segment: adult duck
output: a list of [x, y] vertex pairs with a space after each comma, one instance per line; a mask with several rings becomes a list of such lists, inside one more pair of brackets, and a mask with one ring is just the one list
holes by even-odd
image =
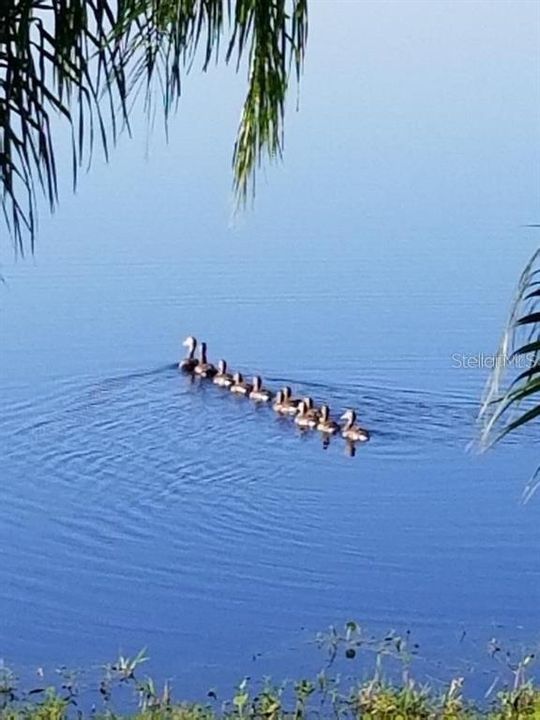
[[262, 378], [258, 375], [253, 377], [253, 388], [248, 396], [253, 400], [260, 402], [267, 402], [271, 401], [273, 397], [273, 393], [267, 389], [262, 386]]
[[216, 374], [213, 379], [213, 383], [221, 387], [230, 388], [234, 381], [233, 379], [233, 375], [227, 371], [227, 364], [225, 360], [220, 360], [218, 364], [218, 370]]
[[194, 370], [195, 374], [201, 377], [208, 378], [212, 378], [217, 374], [217, 370], [213, 364], [208, 362], [207, 357], [207, 346], [205, 342], [201, 342], [200, 359]]
[[330, 410], [328, 404], [323, 404], [320, 409], [320, 414], [317, 426], [317, 430], [326, 435], [333, 435], [337, 433], [340, 429], [339, 424], [330, 418]]
[[197, 339], [193, 336], [189, 336], [183, 341], [182, 346], [188, 348], [188, 355], [180, 361], [178, 367], [181, 371], [188, 372], [194, 372], [199, 362], [198, 358], [195, 358], [195, 354], [197, 347]]
[[341, 416], [341, 420], [345, 420], [345, 424], [342, 428], [341, 436], [347, 440], [354, 442], [367, 442], [370, 438], [370, 434], [367, 430], [357, 425], [356, 422], [357, 417], [355, 410], [349, 409]]
[[244, 379], [241, 373], [238, 372], [233, 375], [233, 383], [229, 388], [231, 392], [240, 395], [249, 396], [253, 389], [252, 384], [244, 380]]

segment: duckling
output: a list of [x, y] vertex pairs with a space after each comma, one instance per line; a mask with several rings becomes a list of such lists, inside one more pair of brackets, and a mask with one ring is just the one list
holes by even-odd
[[200, 361], [196, 357], [195, 359], [195, 354], [197, 346], [197, 342], [196, 338], [192, 336], [188, 336], [183, 342], [181, 346], [189, 348], [188, 356], [180, 361], [178, 366], [179, 370], [186, 372], [193, 372]]
[[302, 428], [306, 428], [313, 429], [317, 427], [318, 421], [313, 417], [308, 415], [308, 407], [304, 399], [299, 403], [297, 415], [294, 419], [295, 424]]
[[341, 433], [342, 437], [350, 441], [357, 442], [364, 442], [369, 440], [370, 436], [369, 431], [356, 425], [356, 411], [349, 409], [341, 416], [341, 419], [346, 421]]
[[275, 400], [272, 406], [272, 408], [276, 413], [281, 414], [287, 414], [287, 410], [284, 406], [284, 398], [283, 391], [279, 390], [275, 396]]
[[286, 386], [282, 389], [283, 399], [283, 413], [287, 414], [296, 415], [298, 412], [301, 401], [297, 399], [292, 398], [292, 394], [290, 386]]
[[218, 364], [218, 370], [217, 374], [213, 377], [213, 383], [221, 387], [229, 388], [233, 383], [233, 377], [227, 370], [227, 364], [225, 360], [220, 360]]
[[305, 404], [306, 408], [306, 415], [318, 421], [320, 417], [320, 411], [314, 407], [313, 400], [310, 396], [306, 396], [303, 400]]
[[201, 354], [200, 360], [196, 366], [193, 372], [201, 377], [208, 378], [212, 378], [217, 374], [217, 370], [213, 364], [207, 361], [207, 346], [205, 342], [202, 342], [201, 345], [200, 356]]
[[317, 430], [318, 430], [326, 435], [332, 435], [337, 433], [340, 429], [340, 427], [338, 423], [330, 419], [330, 414], [329, 405], [323, 404], [320, 409], [320, 415], [319, 420], [317, 426]]
[[262, 387], [262, 380], [260, 376], [253, 376], [253, 388], [249, 396], [253, 400], [261, 402], [269, 402], [273, 397], [273, 393], [269, 390]]
[[233, 375], [233, 383], [229, 388], [232, 393], [248, 396], [253, 391], [253, 387], [249, 382], [245, 381], [241, 373], [238, 372]]

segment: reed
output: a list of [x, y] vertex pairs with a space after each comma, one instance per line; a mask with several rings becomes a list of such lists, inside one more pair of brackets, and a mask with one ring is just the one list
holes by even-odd
[[[139, 674], [147, 658], [143, 651], [133, 658], [122, 657], [104, 668], [103, 677], [90, 689], [83, 689], [75, 675], [62, 670], [60, 680], [55, 686], [44, 683], [28, 690], [21, 689], [15, 675], [5, 667], [0, 668], [0, 719], [5, 720], [102, 720], [121, 718], [132, 720], [303, 720], [309, 718], [333, 718], [337, 720], [527, 720], [540, 720], [540, 687], [526, 676], [533, 659], [532, 655], [524, 656], [520, 662], [509, 665], [510, 675], [508, 684], [481, 705], [465, 696], [463, 677], [450, 678], [446, 686], [436, 689], [412, 679], [410, 662], [417, 646], [410, 645], [409, 638], [390, 634], [378, 642], [365, 635], [357, 624], [348, 622], [342, 632], [334, 628], [317, 638], [317, 643], [328, 653], [325, 668], [316, 677], [293, 680], [277, 684], [268, 679], [260, 683], [243, 680], [229, 697], [221, 698], [212, 690], [202, 704], [175, 699], [167, 682], [160, 687], [151, 679]], [[375, 666], [371, 673], [355, 680], [354, 673], [343, 676], [335, 667], [335, 663], [356, 661], [360, 650], [375, 651]], [[383, 672], [384, 659], [389, 657], [400, 660], [401, 673], [391, 678]], [[131, 701], [126, 700], [126, 688], [131, 690]]]

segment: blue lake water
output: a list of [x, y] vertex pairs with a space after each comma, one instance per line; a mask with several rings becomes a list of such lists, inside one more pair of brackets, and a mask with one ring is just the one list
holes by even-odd
[[[402, 18], [425, 44], [395, 36], [386, 60], [369, 31], [363, 61], [358, 49], [345, 50], [349, 70], [342, 76], [334, 49], [323, 59], [321, 47], [329, 12], [320, 3], [313, 12], [311, 48], [299, 115], [290, 113], [285, 167], [269, 171], [253, 210], [230, 223], [228, 161], [243, 84], [222, 70], [202, 79], [195, 76], [169, 145], [156, 138], [149, 159], [143, 157], [144, 128], [131, 143], [123, 139], [110, 167], [98, 164], [52, 220], [43, 216], [36, 258], [14, 264], [4, 255], [1, 313], [0, 654], [18, 668], [65, 665], [88, 667], [147, 646], [153, 673], [173, 678], [177, 690], [195, 696], [213, 686], [228, 687], [246, 674], [285, 676], [319, 668], [321, 659], [311, 642], [318, 631], [353, 618], [374, 633], [410, 630], [422, 649], [424, 675], [435, 679], [466, 671], [482, 684], [491, 667], [484, 647], [493, 635], [516, 648], [539, 641], [540, 574], [538, 504], [519, 505], [522, 489], [538, 461], [536, 434], [529, 430], [482, 457], [467, 452], [487, 369], [461, 366], [461, 358], [494, 352], [518, 276], [538, 238], [522, 225], [538, 220], [538, 131], [532, 120], [535, 98], [526, 96], [522, 71], [532, 72], [533, 34], [499, 4], [488, 17], [439, 2], [416, 23], [425, 3], [411, 3], [412, 15]], [[351, 458], [339, 440], [324, 449], [317, 435], [302, 436], [272, 412], [176, 372], [183, 337], [192, 333], [208, 342], [211, 359], [227, 358], [232, 368], [261, 374], [274, 389], [285, 382], [338, 410], [352, 406], [372, 433], [372, 441]], [[379, 17], [367, 2], [360, 20], [382, 35], [392, 26], [401, 5], [389, 3]], [[435, 69], [411, 72], [436, 46], [433, 29], [448, 21]], [[352, 64], [363, 89], [342, 113]], [[333, 30], [344, 48], [350, 31], [345, 4]], [[418, 98], [439, 84], [447, 89], [436, 105], [417, 106]], [[460, 20], [488, 30], [476, 44], [461, 35]], [[465, 48], [472, 70], [464, 77], [454, 51]], [[522, 17], [537, 18], [532, 3], [517, 4]], [[333, 70], [338, 80], [320, 89], [321, 73]], [[513, 53], [518, 24], [525, 44]], [[486, 107], [484, 94], [499, 87]], [[398, 99], [401, 117], [390, 117]]]

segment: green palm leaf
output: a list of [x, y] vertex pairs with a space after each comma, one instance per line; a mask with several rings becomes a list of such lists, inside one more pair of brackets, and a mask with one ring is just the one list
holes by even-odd
[[200, 56], [203, 71], [220, 58], [220, 46], [225, 46], [224, 62], [233, 62], [238, 72], [245, 59], [248, 67], [248, 87], [233, 154], [234, 188], [238, 201], [242, 204], [255, 189], [255, 171], [264, 158], [280, 158], [282, 153], [285, 101], [291, 73], [300, 78], [307, 36], [307, 0], [190, 0], [3, 0], [0, 9], [0, 171], [2, 212], [18, 252], [24, 254], [28, 244], [34, 250], [36, 207], [36, 188], [40, 188], [52, 210], [58, 201], [58, 182], [52, 121], [61, 117], [71, 136], [74, 186], [81, 166], [90, 164], [97, 139], [107, 157], [120, 132], [128, 127], [136, 99], [142, 95], [146, 112], [151, 112], [155, 96], [160, 98], [166, 121], [175, 109], [181, 94], [183, 78]]
[[[510, 433], [535, 420], [540, 416], [540, 335], [540, 292], [537, 288], [539, 282], [537, 278], [539, 273], [540, 249], [533, 255], [522, 274], [506, 328], [497, 355], [497, 361], [487, 385], [480, 415], [480, 445], [482, 449], [489, 447]], [[524, 361], [528, 365], [523, 369]]]

